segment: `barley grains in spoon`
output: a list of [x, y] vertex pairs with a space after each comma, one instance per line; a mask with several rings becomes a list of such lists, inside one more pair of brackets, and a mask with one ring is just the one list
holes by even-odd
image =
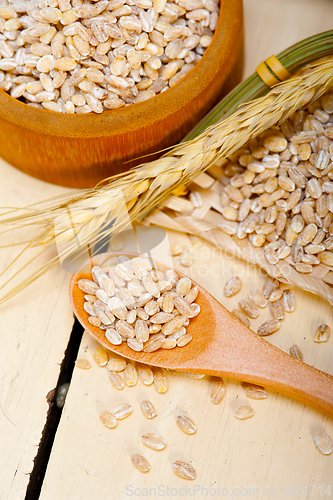
[[[81, 279], [91, 279], [91, 268], [96, 265], [101, 265], [110, 258], [110, 254], [102, 254], [93, 258], [73, 275], [70, 282], [70, 297], [73, 309], [82, 326], [101, 344], [110, 350], [132, 360], [154, 366], [177, 370], [200, 373], [221, 377], [222, 376], [256, 384], [274, 390], [313, 407], [329, 416], [333, 417], [333, 377], [292, 357], [274, 346], [248, 328], [242, 323], [197, 283], [192, 280], [193, 285], [198, 287], [199, 293], [196, 302], [200, 305], [201, 311], [198, 315], [190, 320], [187, 331], [194, 339], [182, 348], [176, 347], [170, 351], [161, 349], [151, 353], [135, 352], [124, 343], [117, 346], [110, 344], [105, 336], [106, 332], [88, 322], [89, 315], [84, 308], [84, 294], [76, 284]], [[157, 264], [158, 269], [164, 272], [169, 268], [163, 264]], [[134, 254], [125, 254], [130, 258], [138, 256]], [[177, 271], [179, 277], [185, 276]], [[111, 254], [117, 256], [124, 254]]]

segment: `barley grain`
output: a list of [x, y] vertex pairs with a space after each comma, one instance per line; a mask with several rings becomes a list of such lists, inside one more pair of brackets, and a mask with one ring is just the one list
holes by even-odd
[[248, 327], [250, 327], [250, 321], [248, 317], [241, 311], [237, 309], [234, 309], [232, 312], [232, 313], [237, 319], [243, 323]]
[[182, 254], [180, 256], [180, 264], [185, 267], [190, 267], [193, 263], [193, 258], [189, 252], [182, 252]]
[[79, 289], [88, 294], [94, 294], [97, 289], [99, 288], [97, 284], [90, 280], [86, 279], [80, 279], [77, 284], [79, 288]]
[[225, 286], [224, 287], [223, 292], [226, 297], [230, 297], [235, 295], [240, 290], [242, 286], [242, 282], [240, 278], [237, 276], [234, 278], [229, 279]]
[[80, 358], [75, 361], [75, 365], [79, 368], [85, 370], [87, 370], [91, 368], [91, 364], [88, 360], [81, 358]]
[[127, 315], [127, 308], [126, 308], [124, 303], [117, 297], [111, 297], [108, 302], [108, 307], [109, 309], [117, 318], [125, 320]]
[[186, 317], [182, 315], [178, 316], [177, 316], [173, 319], [162, 326], [162, 333], [166, 336], [173, 334], [175, 332], [181, 328], [184, 324], [186, 320]]
[[267, 299], [264, 296], [259, 290], [255, 289], [251, 290], [250, 289], [249, 295], [248, 293], [250, 299], [254, 302], [256, 306], [263, 308], [266, 307], [267, 303]]
[[174, 339], [170, 338], [166, 338], [163, 342], [161, 346], [162, 349], [172, 349], [177, 346], [177, 341]]
[[105, 336], [108, 341], [113, 345], [121, 345], [122, 341], [122, 338], [118, 331], [113, 328], [108, 328], [105, 332]]
[[101, 323], [100, 319], [94, 316], [89, 316], [88, 318], [88, 322], [94, 326], [100, 327], [101, 325]]
[[129, 387], [136, 385], [138, 378], [137, 371], [133, 363], [128, 363], [125, 368], [123, 374], [125, 382]]
[[276, 319], [272, 319], [274, 320], [269, 320], [262, 324], [258, 329], [257, 334], [261, 336], [265, 336], [270, 335], [277, 331], [280, 327], [280, 322]]
[[84, 305], [84, 309], [89, 315], [94, 316], [96, 315], [93, 303], [91, 302], [85, 302]]
[[151, 337], [150, 340], [145, 343], [143, 347], [143, 351], [146, 352], [154, 352], [160, 348], [161, 348], [165, 340], [165, 336], [163, 335], [161, 335], [161, 336], [155, 339]]
[[150, 433], [148, 433], [142, 436], [142, 440], [143, 444], [148, 447], [157, 451], [159, 451], [163, 450], [166, 446], [166, 440], [162, 437], [158, 435]]
[[275, 301], [277, 302], [269, 302], [269, 306], [272, 317], [277, 320], [282, 320], [284, 317], [284, 310], [282, 305], [280, 301]]
[[[186, 334], [186, 329], [185, 327], [181, 327], [181, 328], [168, 336], [168, 339], [176, 340], [177, 341]], [[165, 340], [166, 339], [163, 339], [163, 343]]]
[[148, 400], [143, 400], [145, 401], [142, 401], [140, 406], [143, 414], [147, 419], [151, 419], [157, 416], [156, 410], [155, 409], [152, 403]]
[[150, 322], [154, 324], [163, 324], [168, 322], [172, 320], [175, 317], [171, 314], [162, 312], [160, 312], [154, 315], [155, 316], [150, 317]]
[[190, 290], [192, 285], [191, 280], [187, 277], [183, 277], [177, 282], [176, 289], [177, 293], [183, 296], [185, 296]]
[[278, 263], [279, 259], [278, 255], [277, 254], [274, 250], [267, 248], [265, 248], [264, 253], [266, 259], [268, 263], [273, 265]]
[[135, 333], [136, 339], [140, 342], [144, 343], [145, 342], [149, 339], [149, 332], [147, 324], [142, 320], [137, 320], [135, 324]]
[[226, 390], [226, 385], [223, 380], [224, 379], [213, 379], [213, 386], [211, 392], [211, 401], [215, 404], [217, 404], [221, 402], [225, 396]]
[[133, 411], [133, 407], [129, 404], [125, 403], [120, 405], [115, 408], [114, 409], [112, 413], [113, 415], [117, 420], [121, 420], [127, 418]]
[[245, 298], [241, 300], [240, 300], [238, 304], [242, 312], [247, 316], [251, 318], [257, 318], [259, 315], [259, 311], [255, 303], [249, 298]]
[[153, 324], [152, 326], [152, 323], [149, 327], [149, 332], [150, 334], [154, 334], [161, 331], [161, 329], [162, 325], [158, 324]]
[[317, 434], [314, 439], [316, 447], [321, 453], [325, 455], [329, 455], [332, 453], [333, 449], [333, 444], [331, 439], [329, 435], [324, 431]]
[[328, 339], [330, 335], [330, 328], [328, 325], [324, 324], [321, 324], [317, 329], [314, 336], [314, 341], [318, 343], [326, 342]]
[[192, 339], [192, 335], [187, 333], [181, 337], [176, 341], [178, 347], [183, 347], [187, 345]]
[[118, 390], [122, 390], [125, 386], [125, 383], [123, 379], [119, 373], [115, 372], [110, 372], [109, 374], [109, 378], [111, 383], [114, 388]]
[[195, 469], [189, 464], [185, 462], [181, 461], [175, 461], [172, 465], [173, 470], [176, 475], [184, 479], [190, 480], [194, 480], [195, 479], [197, 474], [196, 473]]
[[[136, 303], [136, 307], [140, 308], [145, 306], [152, 298], [152, 295], [149, 293], [144, 293], [137, 299]], [[143, 309], [141, 311], [145, 312]], [[138, 308], [137, 311], [139, 310]], [[142, 317], [141, 319], [143, 319]]]
[[155, 370], [153, 373], [154, 380], [154, 384], [157, 391], [157, 392], [161, 393], [165, 393], [167, 391], [168, 387], [168, 380], [165, 374], [162, 370]]
[[117, 424], [117, 420], [113, 414], [107, 410], [103, 410], [99, 415], [100, 419], [105, 426], [110, 429], [114, 428]]
[[[295, 267], [298, 272], [301, 273], [307, 274], [312, 272], [313, 271], [313, 267], [311, 264], [307, 264], [307, 263], [302, 262], [297, 264], [296, 265]], [[303, 256], [302, 259], [303, 261]]]
[[144, 385], [150, 385], [152, 384], [154, 380], [153, 376], [153, 372], [151, 368], [147, 366], [141, 365], [143, 366], [138, 366], [137, 370], [139, 378]]
[[274, 291], [273, 291], [270, 296], [269, 299], [270, 302], [275, 302], [281, 299], [283, 295], [283, 291], [282, 289], [278, 289]]
[[136, 453], [131, 455], [131, 460], [133, 464], [140, 472], [144, 473], [149, 472], [150, 468], [150, 464], [148, 460], [144, 457], [141, 455]]
[[299, 347], [295, 344], [291, 346], [289, 352], [290, 350], [290, 355], [296, 359], [300, 361], [303, 361], [303, 354]]
[[199, 291], [198, 287], [194, 286], [195, 287], [192, 287], [190, 291], [186, 294], [184, 298], [187, 302], [192, 303], [195, 301], [198, 295]]
[[116, 358], [114, 357], [109, 360], [107, 364], [107, 367], [110, 372], [120, 372], [124, 371], [127, 365], [127, 363], [125, 359], [120, 358]]
[[264, 399], [268, 397], [268, 394], [264, 387], [249, 383], [243, 382], [242, 383], [246, 396], [252, 399]]
[[282, 298], [283, 307], [286, 312], [291, 312], [295, 310], [295, 306], [296, 304], [294, 294], [290, 291], [285, 291], [283, 294], [283, 300]]
[[333, 267], [333, 253], [328, 251], [325, 251], [318, 253], [318, 257], [322, 263], [330, 267]]
[[102, 348], [96, 348], [93, 353], [93, 356], [95, 361], [98, 366], [106, 366], [108, 362], [108, 354], [106, 350]]
[[128, 312], [126, 318], [126, 322], [131, 325], [136, 321], [136, 311], [137, 310], [133, 309], [132, 310]]
[[180, 429], [185, 433], [190, 435], [195, 433], [197, 428], [193, 420], [188, 417], [184, 415], [178, 415], [176, 418], [176, 422]]
[[[166, 294], [162, 299], [162, 303], [161, 307], [163, 311], [163, 312], [171, 314], [174, 308], [174, 299], [172, 295], [170, 294]], [[186, 296], [185, 297], [186, 299]]]

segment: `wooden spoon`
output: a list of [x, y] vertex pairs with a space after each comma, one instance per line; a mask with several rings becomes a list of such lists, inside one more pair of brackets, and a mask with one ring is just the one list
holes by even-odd
[[[84, 293], [78, 288], [77, 283], [80, 279], [91, 279], [91, 266], [100, 265], [112, 256], [125, 255], [124, 254], [102, 254], [93, 258], [72, 276], [70, 283], [70, 298], [75, 313], [82, 326], [101, 344], [111, 351], [138, 362], [170, 369], [209, 374], [215, 376], [232, 378], [261, 385], [291, 397], [311, 406], [333, 418], [333, 377], [292, 357], [274, 346], [248, 328], [236, 318], [196, 282], [192, 281], [200, 290], [196, 302], [202, 308], [198, 316], [190, 320], [187, 330], [193, 337], [192, 341], [184, 347], [171, 350], [159, 350], [152, 353], [136, 352], [132, 350], [124, 343], [118, 347], [109, 343], [101, 329], [88, 323], [88, 315], [84, 308]], [[169, 268], [163, 264], [157, 264], [158, 269], [164, 272]], [[127, 253], [128, 258], [132, 258], [137, 255]], [[177, 271], [178, 276], [185, 275]]]

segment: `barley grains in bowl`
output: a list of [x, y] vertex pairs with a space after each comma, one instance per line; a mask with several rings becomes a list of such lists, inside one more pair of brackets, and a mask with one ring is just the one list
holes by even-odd
[[[147, 0], [126, 1], [102, 0], [98, 2], [62, 1], [52, 0], [52, 4], [36, 2], [9, 2], [1, 7], [0, 18], [0, 157], [29, 174], [47, 181], [71, 187], [92, 187], [100, 180], [138, 164], [140, 156], [159, 151], [180, 141], [185, 135], [240, 79], [242, 60], [242, 1], [223, 0], [220, 6], [213, 0], [180, 0], [176, 2], [154, 2]], [[21, 146], [20, 151], [16, 147], [18, 140]]]
[[107, 109], [115, 109], [151, 98], [179, 82], [199, 61], [212, 40], [217, 24], [219, 9], [218, 1], [211, 0], [180, 0], [168, 2], [164, 0], [103, 0], [83, 3], [76, 0], [46, 2], [13, 2], [0, 9], [0, 24], [2, 33], [0, 41], [0, 88], [32, 106], [65, 113], [100, 113]]

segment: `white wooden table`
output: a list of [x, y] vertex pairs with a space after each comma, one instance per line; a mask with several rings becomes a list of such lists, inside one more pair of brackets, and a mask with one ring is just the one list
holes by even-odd
[[[314, 446], [313, 436], [322, 429], [333, 437], [333, 421], [312, 409], [271, 391], [265, 401], [248, 400], [240, 383], [227, 379], [227, 395], [219, 405], [210, 402], [211, 381], [207, 379], [197, 380], [183, 376], [169, 376], [170, 387], [166, 394], [158, 394], [153, 386], [147, 387], [139, 382], [135, 387], [117, 391], [111, 387], [106, 370], [93, 363], [92, 354], [97, 343], [84, 334], [78, 356], [92, 361], [92, 368], [86, 372], [75, 367], [66, 401], [56, 433], [39, 498], [43, 500], [115, 500], [142, 496], [172, 498], [194, 497], [251, 498], [329, 498], [328, 486], [333, 496], [333, 455], [323, 457]], [[11, 301], [0, 307], [1, 324], [0, 375], [0, 498], [4, 500], [38, 499], [38, 493], [26, 493], [48, 412], [47, 394], [56, 387], [62, 362], [72, 331], [73, 317], [68, 298], [69, 275], [59, 267], [54, 269]], [[333, 6], [332, 0], [244, 0], [245, 18], [245, 79], [262, 60], [307, 37], [332, 28]], [[318, 325], [325, 322], [333, 326], [332, 308], [324, 301], [302, 291], [296, 291], [297, 310], [286, 317], [279, 332], [270, 337], [270, 341], [287, 352], [293, 343], [300, 347], [307, 363], [333, 374], [333, 338], [320, 346], [313, 342], [313, 334]], [[229, 309], [235, 307], [238, 297], [227, 299], [221, 293], [230, 271], [242, 274], [244, 285], [242, 296], [251, 288], [262, 286], [263, 278], [258, 268], [249, 266], [205, 243], [201, 248], [195, 250], [196, 260], [187, 273], [205, 287]], [[1, 181], [0, 190], [1, 206], [21, 206], [62, 193], [65, 189], [30, 178], [0, 160]], [[101, 424], [98, 415], [101, 410], [113, 408], [124, 401], [134, 406], [133, 414], [110, 431]], [[194, 484], [176, 477], [170, 466], [177, 459], [191, 462], [199, 474]], [[143, 447], [139, 437], [146, 432], [157, 432], [167, 439], [167, 448], [160, 453]], [[188, 412], [197, 424], [197, 433], [191, 437], [181, 433], [174, 421], [175, 413]], [[153, 468], [146, 476], [134, 469], [129, 458], [132, 451], [145, 454]], [[144, 399], [150, 399], [157, 409], [158, 417], [149, 422], [142, 415], [138, 404]], [[242, 404], [250, 404], [255, 410], [254, 418], [240, 422], [233, 415], [235, 409]], [[1, 251], [1, 270], [15, 255], [13, 249], [4, 247]], [[186, 236], [169, 232], [170, 241], [191, 244]], [[253, 324], [254, 329], [270, 316], [266, 309]], [[37, 466], [46, 461], [47, 451], [36, 459]], [[25, 270], [26, 276], [35, 268], [31, 266]], [[1, 242], [9, 240], [2, 236]]]

